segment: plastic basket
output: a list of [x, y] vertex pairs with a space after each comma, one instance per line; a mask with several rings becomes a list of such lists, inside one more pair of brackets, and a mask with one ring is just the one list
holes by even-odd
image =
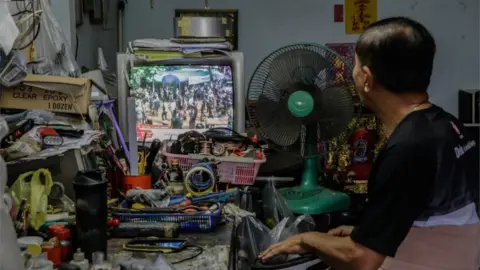
[[221, 216], [222, 208], [221, 208], [211, 214], [201, 213], [191, 213], [187, 214], [179, 213], [170, 214], [150, 213], [127, 213], [113, 212], [112, 217], [117, 219], [121, 222], [132, 222], [136, 223], [141, 222], [159, 222], [178, 223], [180, 226], [180, 232], [210, 232], [214, 230], [221, 220]]
[[[217, 171], [219, 178], [219, 182], [225, 183], [229, 183], [237, 185], [253, 185], [261, 165], [266, 162], [266, 158], [263, 159], [246, 162], [238, 162], [240, 161], [232, 162], [222, 161], [217, 167]], [[199, 162], [199, 159], [193, 159], [186, 155], [167, 153], [166, 152], [162, 154], [164, 154], [169, 164], [171, 164], [171, 160], [177, 159], [181, 169], [186, 172], [190, 170], [193, 165]]]

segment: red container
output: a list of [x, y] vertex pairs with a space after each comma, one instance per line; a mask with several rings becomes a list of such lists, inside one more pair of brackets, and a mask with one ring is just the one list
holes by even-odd
[[62, 229], [65, 229], [65, 226], [61, 224], [54, 224], [56, 225], [52, 225], [48, 227], [48, 231], [49, 237], [56, 237], [56, 236], [55, 232]]
[[152, 184], [151, 183], [151, 175], [142, 175], [138, 176], [124, 176], [123, 181], [123, 191], [126, 193], [128, 190], [137, 188], [144, 189], [151, 189]]
[[53, 263], [55, 265], [60, 265], [62, 262], [61, 246], [54, 246], [56, 245], [50, 242], [47, 242], [42, 245], [42, 248], [45, 253], [46, 251], [47, 257], [47, 259]]

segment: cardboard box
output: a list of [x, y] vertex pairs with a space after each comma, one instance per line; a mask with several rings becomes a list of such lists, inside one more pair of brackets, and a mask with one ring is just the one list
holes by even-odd
[[25, 79], [23, 84], [10, 88], [4, 88], [0, 90], [0, 108], [17, 109], [41, 109], [54, 112], [81, 114], [87, 114], [91, 98], [92, 83], [90, 79], [84, 78], [75, 78], [56, 76], [33, 75], [29, 74]]

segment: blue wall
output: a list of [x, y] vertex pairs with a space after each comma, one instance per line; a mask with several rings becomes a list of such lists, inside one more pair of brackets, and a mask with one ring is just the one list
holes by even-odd
[[[457, 89], [479, 89], [479, 64], [479, 0], [379, 0], [379, 17], [399, 15], [412, 17], [425, 24], [432, 32], [437, 41], [438, 51], [432, 83], [430, 90], [432, 100], [452, 113], [457, 114]], [[353, 42], [359, 37], [355, 35], [345, 35], [344, 23], [333, 23], [333, 5], [344, 2], [340, 0], [210, 0], [210, 8], [239, 8], [239, 50], [245, 53], [246, 77], [247, 81], [258, 64], [268, 53], [284, 45], [305, 41], [321, 43], [344, 42]], [[179, 8], [203, 8], [203, 0], [155, 0], [155, 9], [150, 9], [150, 0], [130, 0], [126, 10], [125, 23], [125, 40], [143, 38], [167, 38], [172, 36], [174, 9]]]

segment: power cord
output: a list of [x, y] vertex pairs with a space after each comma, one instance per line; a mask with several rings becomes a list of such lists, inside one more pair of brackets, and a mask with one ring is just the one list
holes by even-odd
[[181, 260], [170, 263], [172, 264], [179, 264], [187, 261], [192, 260], [196, 258], [202, 254], [204, 250], [201, 246], [195, 245], [186, 245], [184, 250], [193, 248], [198, 250], [198, 252], [191, 256]]
[[36, 28], [35, 33], [33, 37], [28, 43], [23, 46], [19, 48], [16, 48], [16, 50], [20, 50], [20, 51], [25, 49], [32, 45], [35, 40], [37, 39], [40, 32], [41, 27], [39, 19], [36, 23], [34, 22], [34, 26], [36, 24]]
[[75, 59], [76, 61], [78, 57], [79, 45], [79, 38], [77, 33], [76, 35], [76, 42], [75, 49], [75, 53], [74, 57], [75, 55]]
[[[15, 3], [18, 11], [11, 16], [15, 17], [19, 17], [16, 19], [16, 23], [19, 28], [22, 28], [23, 24], [29, 23], [29, 24], [25, 31], [21, 32], [18, 37], [14, 49], [15, 51], [23, 50], [27, 48], [32, 45], [35, 40], [37, 39], [40, 32], [40, 17], [42, 13], [41, 6], [39, 2], [35, 5], [34, 0], [28, 0], [28, 4], [25, 0], [22, 8], [19, 2], [21, 1], [16, 1]], [[24, 45], [26, 38], [34, 31], [33, 38]]]

